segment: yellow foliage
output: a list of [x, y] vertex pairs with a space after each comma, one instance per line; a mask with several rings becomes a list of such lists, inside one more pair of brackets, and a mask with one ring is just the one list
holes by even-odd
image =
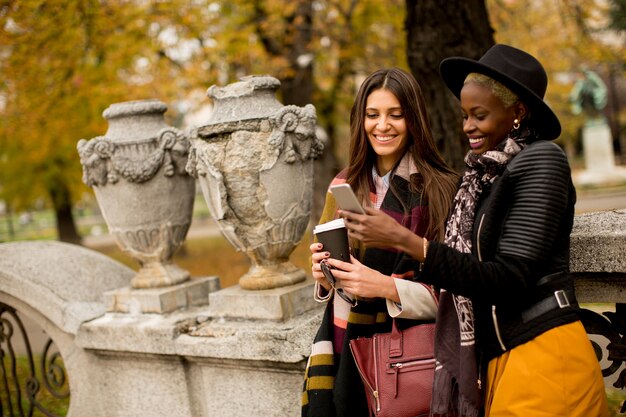
[[568, 98], [574, 83], [574, 73], [584, 66], [595, 69], [606, 76], [609, 70], [621, 67], [620, 73], [623, 78], [623, 64], [626, 60], [626, 51], [623, 47], [623, 41], [613, 32], [607, 29], [608, 21], [607, 2], [602, 0], [487, 0], [491, 23], [495, 30], [495, 42], [508, 44], [524, 49], [538, 58], [545, 67], [550, 79], [547, 94], [547, 100], [561, 121], [563, 132], [559, 141], [572, 148], [577, 138], [578, 130], [584, 121], [582, 117], [573, 115]]
[[[0, 196], [16, 207], [26, 206], [47, 193], [47, 189], [60, 179], [69, 184], [76, 199], [88, 189], [81, 182], [81, 170], [75, 146], [78, 140], [103, 135], [108, 127], [101, 114], [111, 103], [156, 97], [171, 107], [166, 114], [169, 124], [180, 124], [184, 107], [180, 103], [196, 106], [208, 103], [208, 98], [197, 99], [210, 85], [234, 82], [243, 75], [267, 73], [282, 79], [294, 75], [294, 56], [269, 50], [261, 34], [284, 46], [294, 41], [296, 25], [306, 23], [295, 12], [303, 0], [170, 0], [166, 1], [114, 0], [13, 0], [0, 6]], [[316, 0], [312, 5], [311, 41], [307, 48], [313, 58], [314, 96], [320, 123], [335, 127], [337, 132], [345, 130], [348, 112], [361, 76], [381, 67], [398, 66], [406, 69], [405, 2], [400, 0]], [[567, 97], [572, 81], [566, 76], [583, 63], [605, 67], [626, 60], [624, 48], [607, 43], [610, 33], [603, 29], [606, 18], [605, 2], [601, 0], [486, 0], [497, 41], [514, 45], [533, 53], [544, 63], [551, 79], [547, 98], [563, 122], [565, 141], [572, 140], [576, 133], [577, 121], [570, 113]]]

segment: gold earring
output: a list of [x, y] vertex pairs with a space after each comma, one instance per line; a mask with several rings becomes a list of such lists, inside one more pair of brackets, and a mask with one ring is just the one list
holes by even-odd
[[517, 128], [518, 130], [520, 126], [520, 122], [518, 118], [514, 119], [514, 122], [513, 129], [517, 130]]

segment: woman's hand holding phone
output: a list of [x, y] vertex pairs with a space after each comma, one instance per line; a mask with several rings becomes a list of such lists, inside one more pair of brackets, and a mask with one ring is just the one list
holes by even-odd
[[366, 213], [361, 204], [354, 193], [349, 183], [343, 183], [341, 184], [333, 185], [329, 188], [334, 197], [340, 209], [350, 211], [359, 214], [364, 214]]
[[365, 215], [361, 215], [348, 211], [340, 210], [339, 215], [343, 218], [350, 237], [359, 240], [367, 247], [388, 248], [394, 248], [409, 254], [412, 254], [410, 246], [416, 243], [413, 240], [418, 237], [413, 234], [410, 230], [401, 225], [390, 216], [382, 211], [367, 207]]

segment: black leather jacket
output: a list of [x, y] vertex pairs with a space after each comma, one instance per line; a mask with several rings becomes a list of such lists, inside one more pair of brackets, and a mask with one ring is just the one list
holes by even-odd
[[501, 176], [481, 194], [474, 222], [472, 254], [463, 254], [440, 243], [429, 242], [428, 254], [419, 279], [456, 294], [471, 298], [474, 307], [477, 347], [483, 359], [487, 361], [557, 326], [578, 320], [577, 306], [573, 292], [573, 283], [569, 275], [569, 239], [573, 221], [576, 196], [567, 159], [562, 150], [554, 143], [540, 140], [531, 143], [510, 162]]

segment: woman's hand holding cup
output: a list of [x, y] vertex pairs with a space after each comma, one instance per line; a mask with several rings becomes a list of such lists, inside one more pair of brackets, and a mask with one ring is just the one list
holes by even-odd
[[343, 219], [339, 218], [316, 226], [313, 231], [319, 243], [313, 243], [310, 247], [312, 254], [312, 272], [315, 279], [328, 291], [333, 287], [334, 283], [328, 281], [333, 280], [332, 273], [327, 272], [326, 276], [322, 270], [321, 261], [327, 258], [333, 258], [345, 261], [350, 262], [349, 242], [348, 237], [347, 230]]
[[330, 253], [323, 250], [323, 244], [318, 242], [310, 244], [310, 250], [312, 254], [312, 275], [317, 282], [327, 291], [330, 291], [332, 287], [325, 277], [321, 269], [320, 260], [326, 259], [330, 257]]

